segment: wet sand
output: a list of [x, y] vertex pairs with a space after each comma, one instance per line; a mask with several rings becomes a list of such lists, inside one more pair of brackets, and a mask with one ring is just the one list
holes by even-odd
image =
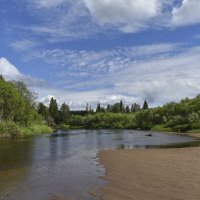
[[50, 195], [50, 197], [46, 200], [72, 200], [70, 199], [64, 195], [60, 194], [54, 194]]
[[185, 148], [183, 149], [164, 149], [134, 150], [121, 150], [101, 151], [99, 155], [101, 163], [106, 167], [106, 175], [104, 178], [109, 182], [105, 187], [100, 190], [101, 200], [174, 200], [200, 200], [200, 148]]

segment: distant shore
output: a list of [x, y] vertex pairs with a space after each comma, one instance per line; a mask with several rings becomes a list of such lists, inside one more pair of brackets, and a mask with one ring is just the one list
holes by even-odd
[[101, 151], [99, 154], [100, 162], [106, 167], [106, 176], [103, 178], [109, 182], [105, 187], [101, 189], [100, 194], [102, 200], [153, 200], [175, 200], [179, 199], [184, 200], [200, 200], [200, 195], [199, 191], [200, 185], [200, 148], [186, 148], [182, 149], [159, 149], [137, 150], [115, 150]]
[[200, 132], [188, 132], [182, 133], [184, 132], [179, 132], [165, 131], [148, 131], [146, 132], [156, 133], [160, 133], [173, 134], [177, 135], [188, 136], [193, 137], [197, 139], [200, 139]]

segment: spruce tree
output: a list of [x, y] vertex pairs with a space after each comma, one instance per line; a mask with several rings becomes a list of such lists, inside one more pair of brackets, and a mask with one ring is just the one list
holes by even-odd
[[97, 105], [96, 112], [101, 112], [101, 106], [99, 102]]
[[59, 116], [58, 107], [56, 99], [55, 100], [52, 96], [49, 107], [49, 113], [52, 118], [53, 118], [55, 123], [57, 122]]
[[124, 112], [125, 111], [122, 99], [120, 102], [120, 112]]
[[129, 113], [130, 111], [130, 109], [128, 105], [127, 105], [125, 109], [126, 113]]
[[146, 100], [145, 99], [143, 106], [143, 110], [147, 110], [148, 108], [148, 104]]
[[67, 124], [69, 122], [70, 114], [70, 110], [68, 105], [64, 103], [61, 105], [60, 111], [61, 117], [61, 119], [62, 123]]

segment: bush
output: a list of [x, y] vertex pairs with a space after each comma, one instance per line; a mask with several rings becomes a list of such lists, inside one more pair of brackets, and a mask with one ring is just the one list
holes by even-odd
[[172, 132], [173, 131], [170, 127], [166, 127], [163, 125], [156, 125], [150, 129], [152, 130], [150, 131], [154, 131], [167, 132]]
[[200, 123], [198, 122], [194, 123], [191, 124], [191, 129], [200, 129]]
[[51, 133], [53, 132], [52, 128], [51, 128], [44, 124], [33, 124], [28, 127], [22, 128], [21, 129], [21, 134], [24, 136], [32, 135], [37, 134], [46, 134]]
[[115, 122], [114, 124], [113, 122], [112, 128], [117, 129], [123, 129], [124, 128], [122, 124], [119, 122]]
[[65, 130], [63, 131], [68, 130], [70, 129], [70, 125], [63, 124], [62, 123], [59, 127], [60, 130]]
[[191, 129], [191, 128], [190, 124], [184, 124], [180, 125], [177, 125], [171, 128], [174, 130], [180, 132], [185, 132]]
[[15, 122], [7, 121], [0, 121], [0, 137], [15, 137], [20, 135], [20, 130], [19, 126], [14, 123]]
[[84, 126], [85, 128], [94, 129], [106, 128], [107, 129], [122, 129], [135, 128], [136, 126], [135, 120], [135, 116], [134, 114], [116, 113], [97, 113], [93, 115], [89, 115], [85, 116], [84, 122]]

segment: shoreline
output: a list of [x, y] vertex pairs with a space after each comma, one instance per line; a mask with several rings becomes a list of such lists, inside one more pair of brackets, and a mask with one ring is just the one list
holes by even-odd
[[192, 133], [186, 132], [185, 133], [181, 132], [169, 132], [163, 131], [165, 132], [159, 131], [150, 131], [148, 132], [156, 133], [160, 133], [171, 134], [183, 136], [194, 137], [192, 138], [200, 139], [200, 132], [196, 132]]
[[200, 148], [196, 147], [191, 148], [169, 149], [159, 149], [137, 150], [104, 150], [99, 152], [98, 155], [100, 162], [106, 169], [106, 175], [102, 178], [109, 182], [106, 186], [100, 189], [100, 196], [102, 200], [153, 200], [173, 200], [177, 199], [186, 200], [190, 199], [193, 200], [200, 200], [200, 195], [199, 191], [200, 185]]
[[[64, 130], [60, 129], [52, 129], [51, 127], [47, 127], [49, 128], [48, 133], [47, 131], [44, 133], [37, 133], [34, 131], [28, 128], [21, 127], [21, 132], [19, 136], [15, 136], [18, 137], [31, 136], [43, 134], [52, 134], [56, 131], [59, 130], [63, 131], [80, 130], [97, 130], [95, 129], [91, 129], [77, 128]], [[192, 133], [187, 132], [183, 133], [183, 132], [164, 131], [154, 131], [148, 130], [150, 131], [142, 130], [126, 129], [106, 129], [109, 130], [120, 130], [125, 131], [123, 130], [132, 131], [141, 131], [155, 133], [159, 133], [172, 134], [176, 134], [176, 135], [192, 137], [198, 139], [200, 139], [200, 132], [190, 132]], [[0, 139], [12, 138], [14, 136], [4, 136], [0, 135]], [[102, 129], [97, 129], [100, 130]], [[105, 128], [104, 130], [106, 130]], [[22, 133], [23, 132], [25, 133]]]

